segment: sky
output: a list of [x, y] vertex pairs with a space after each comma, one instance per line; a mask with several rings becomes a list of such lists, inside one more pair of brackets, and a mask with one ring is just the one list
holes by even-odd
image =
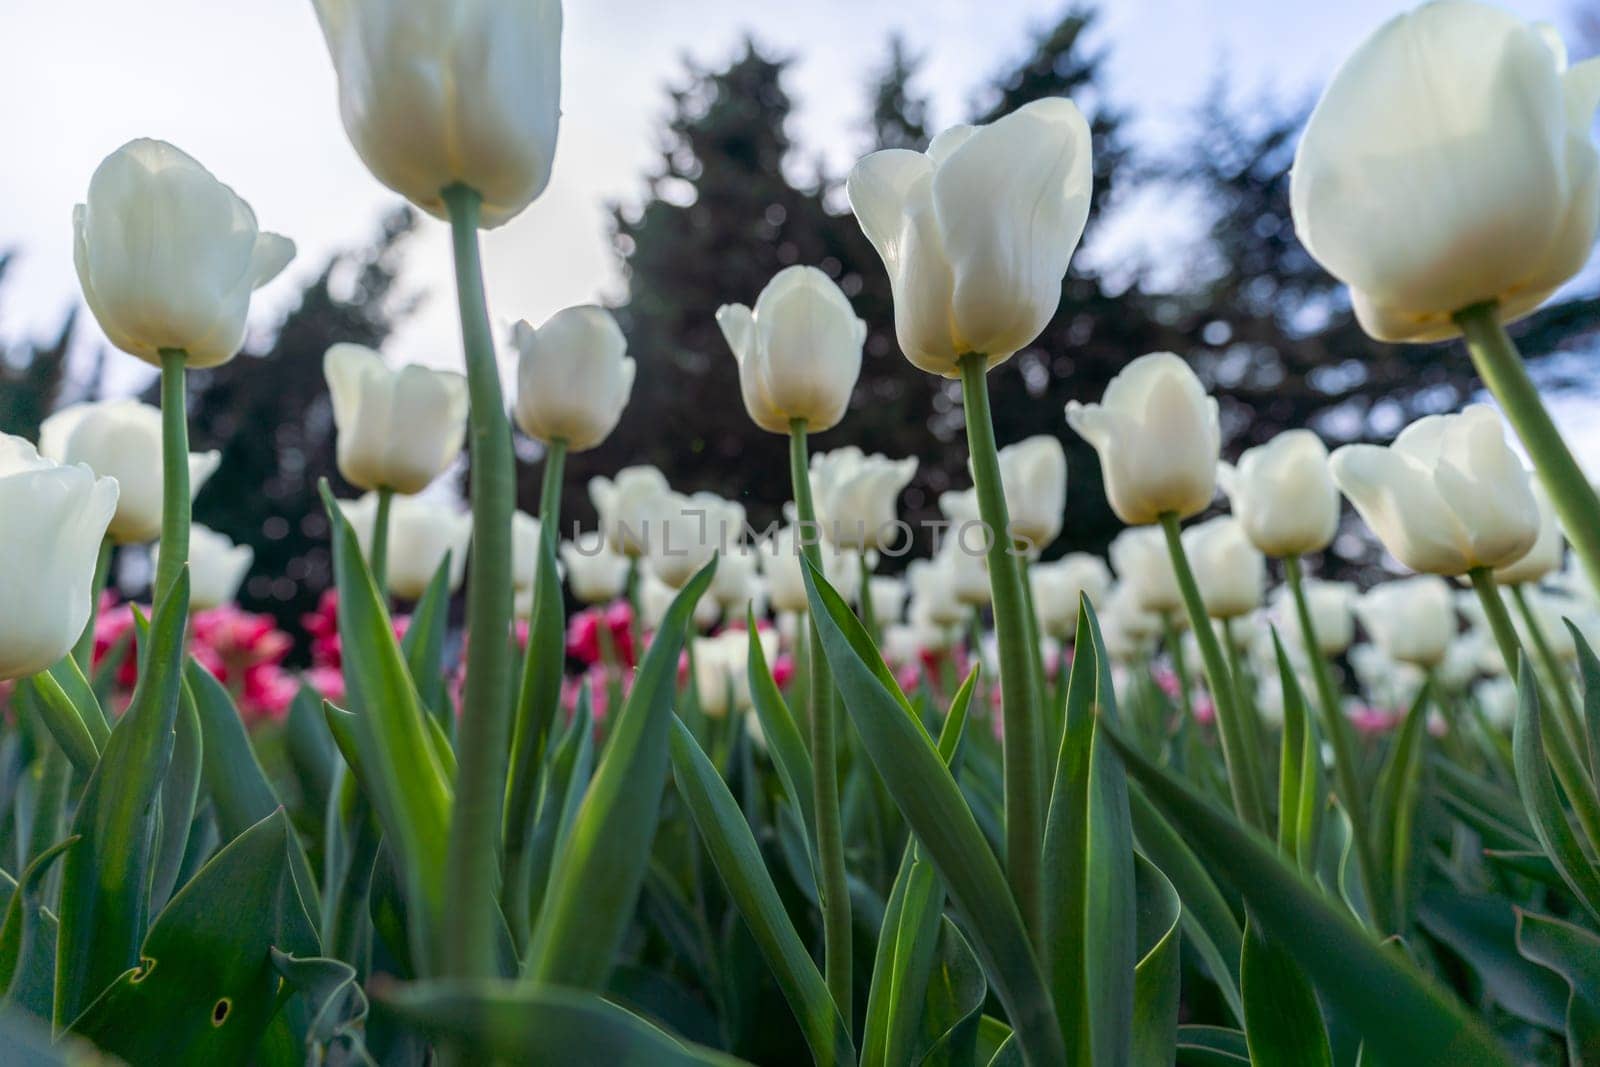
[[[252, 204], [263, 227], [293, 237], [300, 253], [285, 275], [257, 296], [252, 328], [266, 331], [334, 251], [363, 245], [398, 198], [366, 173], [339, 122], [334, 78], [310, 0], [7, 0], [0, 12], [0, 142], [12, 148], [0, 172], [0, 247], [18, 254], [0, 294], [0, 339], [43, 334], [80, 298], [71, 260], [70, 213], [100, 159], [134, 136], [163, 137], [196, 157]], [[1049, 24], [1065, 5], [1039, 0], [590, 0], [565, 4], [561, 130], [552, 183], [543, 197], [514, 222], [483, 236], [490, 311], [502, 338], [517, 318], [539, 323], [561, 307], [626, 295], [606, 232], [608, 202], [636, 199], [655, 156], [670, 83], [681, 80], [685, 57], [706, 65], [727, 61], [749, 33], [770, 51], [795, 58], [786, 85], [797, 106], [792, 132], [800, 147], [842, 173], [861, 151], [864, 90], [896, 30], [925, 58], [918, 85], [933, 98], [935, 126], [959, 121], [985, 77], [1025, 54], [1029, 30]], [[1155, 143], [1170, 139], [1221, 69], [1239, 91], [1306, 99], [1365, 34], [1408, 5], [1388, 0], [1117, 0], [1106, 5], [1096, 36], [1106, 50], [1110, 91], [1132, 114], [1133, 134]], [[425, 301], [385, 347], [391, 360], [460, 366], [446, 229], [430, 218], [410, 246], [402, 282]], [[1570, 4], [1558, 0], [1522, 0], [1513, 7], [1524, 18], [1571, 24]], [[144, 380], [144, 364], [115, 352], [107, 364], [114, 381], [132, 387]], [[1187, 237], [1157, 217], [1140, 239], [1147, 252]], [[88, 316], [83, 327], [91, 345], [101, 339]]]

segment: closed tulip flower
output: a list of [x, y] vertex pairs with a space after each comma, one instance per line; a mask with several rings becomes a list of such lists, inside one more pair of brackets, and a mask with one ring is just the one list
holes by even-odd
[[1067, 423], [1098, 451], [1108, 501], [1116, 515], [1129, 525], [1148, 525], [1170, 510], [1181, 519], [1203, 511], [1214, 498], [1221, 438], [1217, 403], [1182, 359], [1168, 351], [1144, 355], [1130, 362], [1108, 385], [1100, 403], [1084, 405], [1074, 401], [1066, 406]]
[[938, 546], [937, 557], [947, 569], [956, 598], [969, 606], [980, 607], [990, 604], [992, 593], [987, 560], [988, 546], [995, 535], [981, 518], [975, 489], [943, 492], [939, 500], [940, 509], [950, 525]]
[[1040, 626], [1046, 634], [1061, 640], [1072, 640], [1076, 635], [1081, 597], [1087, 595], [1098, 611], [1102, 607], [1112, 585], [1112, 575], [1105, 561], [1089, 553], [1072, 553], [1053, 562], [1036, 564], [1029, 569], [1034, 605]]
[[600, 527], [613, 551], [627, 557], [637, 558], [645, 554], [649, 541], [660, 535], [658, 530], [651, 530], [652, 521], [658, 513], [658, 500], [672, 493], [665, 477], [655, 466], [637, 466], [622, 469], [612, 479], [600, 476], [591, 479], [588, 487], [591, 500], [598, 514]]
[[1486, 405], [1471, 405], [1458, 415], [1428, 416], [1404, 429], [1391, 446], [1353, 445], [1337, 449], [1330, 462], [1334, 480], [1392, 555], [1413, 571], [1459, 576], [1479, 567], [1496, 568], [1518, 561], [1534, 546], [1539, 530], [1539, 513], [1526, 470], [1506, 443], [1498, 414]]
[[[644, 631], [653, 632], [659, 628], [680, 590], [667, 584], [648, 571], [643, 571], [639, 582], [640, 621]], [[721, 610], [708, 591], [695, 604], [692, 614], [692, 621], [696, 629], [704, 631], [718, 620]]]
[[888, 575], [874, 575], [868, 581], [868, 595], [874, 619], [880, 626], [896, 621], [902, 617], [909, 591], [907, 583], [904, 578]]
[[1184, 531], [1183, 539], [1207, 613], [1214, 619], [1233, 619], [1247, 614], [1259, 607], [1264, 593], [1266, 574], [1264, 557], [1248, 538], [1241, 522], [1234, 516], [1224, 515], [1206, 521]]
[[[801, 528], [792, 524], [778, 528], [757, 544], [772, 606], [778, 612], [805, 613], [810, 609], [806, 593], [802, 557]], [[841, 550], [823, 543], [821, 550], [824, 578], [848, 602], [854, 602], [858, 588], [860, 560], [859, 554], [850, 550]], [[805, 533], [809, 537], [814, 535], [814, 531]]]
[[85, 300], [108, 339], [117, 347], [159, 368], [162, 350], [181, 350], [191, 368], [213, 367], [231, 359], [243, 345], [251, 293], [277, 276], [294, 256], [294, 243], [279, 235], [260, 231], [250, 206], [191, 157], [166, 142], [142, 139], [129, 142], [102, 162], [91, 179], [87, 201], [74, 208], [74, 260]]
[[742, 395], [749, 414], [760, 428], [776, 433], [789, 434], [792, 419], [804, 420], [807, 432], [817, 433], [834, 427], [842, 419], [860, 372], [866, 324], [857, 317], [847, 297], [825, 273], [814, 267], [790, 266], [773, 277], [758, 296], [754, 309], [738, 304], [721, 306], [716, 313], [717, 322], [737, 361]]
[[1328, 271], [1350, 286], [1356, 315], [1368, 333], [1384, 341], [1428, 341], [1458, 335], [1451, 315], [1475, 304], [1496, 300], [1503, 322], [1528, 314], [1583, 266], [1593, 242], [1600, 203], [1600, 163], [1588, 132], [1600, 91], [1600, 67], [1592, 60], [1567, 68], [1565, 50], [1546, 27], [1530, 25], [1490, 5], [1448, 0], [1427, 5], [1388, 21], [1343, 64], [1325, 91], [1301, 138], [1291, 176], [1291, 207], [1299, 240]]
[[1393, 660], [1425, 668], [1436, 666], [1443, 661], [1458, 632], [1458, 620], [1450, 587], [1442, 579], [1432, 575], [1419, 576], [1388, 582], [1364, 593], [1356, 602], [1356, 612], [1374, 644]]
[[61, 466], [43, 457], [23, 438], [0, 434], [0, 545], [0, 589], [4, 589], [5, 609], [0, 612], [0, 680], [16, 679], [41, 672], [68, 654], [89, 620], [94, 574], [101, 544], [116, 507], [119, 486], [111, 477], [96, 477], [86, 465]]
[[893, 461], [880, 454], [867, 455], [854, 445], [812, 456], [810, 472], [817, 518], [824, 537], [838, 547], [858, 549], [881, 549], [898, 541], [896, 500], [917, 472], [918, 461], [915, 457]]
[[745, 514], [742, 506], [703, 492], [687, 496], [673, 492], [655, 499], [656, 509], [650, 528], [647, 562], [652, 572], [669, 586], [680, 588], [716, 554], [727, 550], [742, 532]]
[[1151, 527], [1137, 527], [1124, 530], [1115, 537], [1109, 547], [1110, 562], [1119, 582], [1119, 587], [1140, 610], [1158, 616], [1172, 616], [1175, 622], [1183, 620], [1183, 600], [1162, 530]]
[[559, 555], [565, 568], [568, 586], [574, 598], [587, 605], [599, 605], [611, 602], [626, 592], [629, 567], [628, 558], [613, 551], [599, 530], [581, 532], [574, 540], [562, 543]]
[[[253, 562], [253, 549], [247, 545], [236, 545], [229, 537], [196, 523], [190, 530], [189, 562], [191, 581], [190, 605], [192, 610], [207, 610], [232, 603]], [[159, 542], [152, 547], [151, 567], [156, 569], [160, 548]]]
[[437, 0], [398, 4], [388, 0], [313, 0], [338, 79], [340, 110], [346, 132], [364, 163], [378, 180], [433, 216], [445, 217], [442, 190], [461, 183], [482, 196], [482, 227], [496, 227], [515, 217], [545, 189], [551, 173], [560, 115], [560, 51], [562, 15], [560, 0], [523, 0], [517, 3], [465, 3]]
[[337, 433], [337, 465], [342, 476], [354, 486], [366, 490], [388, 489], [401, 494], [417, 494], [448, 468], [461, 453], [466, 433], [468, 398], [466, 379], [457, 373], [434, 370], [413, 364], [391, 370], [377, 352], [359, 345], [342, 343], [331, 346], [324, 357], [324, 372], [329, 387]]
[[998, 455], [1010, 524], [1010, 535], [1033, 552], [1040, 552], [1055, 540], [1062, 530], [1067, 490], [1067, 461], [1061, 441], [1052, 435], [1037, 435], [1000, 449]]
[[1224, 464], [1219, 467], [1219, 480], [1233, 510], [1256, 549], [1274, 558], [1305, 555], [1326, 549], [1337, 532], [1340, 506], [1339, 494], [1328, 469], [1328, 453], [1320, 438], [1310, 430], [1297, 429], [1283, 432], [1266, 444], [1244, 451], [1236, 467]]
[[517, 393], [514, 415], [518, 424], [529, 436], [547, 443], [562, 441], [570, 452], [584, 451], [598, 446], [613, 432], [631, 395], [637, 365], [626, 354], [626, 340], [611, 313], [599, 306], [585, 305], [561, 310], [536, 329], [523, 320], [515, 325], [512, 339], [518, 352]]
[[757, 594], [761, 583], [759, 570], [760, 554], [752, 544], [730, 540], [721, 548], [716, 571], [708, 591], [730, 618], [742, 617], [745, 608]]
[[[162, 420], [159, 408], [130, 399], [71, 404], [45, 419], [41, 426], [39, 451], [44, 457], [61, 464], [86, 464], [96, 475], [115, 479], [119, 488], [116, 507], [107, 534], [117, 544], [143, 544], [154, 540], [161, 532], [163, 499], [162, 444]], [[220, 463], [220, 453], [214, 450], [190, 454], [188, 463], [191, 496], [198, 492]]]
[[[458, 590], [464, 575], [467, 551], [471, 537], [471, 515], [455, 511], [439, 502], [416, 497], [398, 497], [393, 501], [388, 530], [387, 586], [395, 596], [408, 600], [420, 599], [448, 552], [450, 556], [449, 589]], [[353, 527], [364, 555], [370, 555], [376, 516], [377, 494], [368, 493], [356, 501], [340, 503], [345, 515]]]
[[1565, 540], [1549, 497], [1541, 484], [1530, 479], [1530, 485], [1538, 508], [1539, 531], [1533, 547], [1516, 561], [1497, 568], [1494, 573], [1494, 580], [1503, 586], [1536, 583], [1561, 570], [1565, 553]]
[[948, 377], [959, 376], [958, 359], [970, 353], [982, 354], [991, 368], [1034, 341], [1057, 310], [1064, 276], [1087, 219], [1092, 186], [1091, 135], [1087, 122], [1072, 101], [1057, 97], [1034, 101], [986, 126], [955, 126], [934, 138], [925, 154], [901, 149], [879, 151], [861, 159], [849, 176], [846, 192], [863, 231], [885, 263], [893, 294], [896, 332], [901, 349], [916, 367]]
[[931, 559], [915, 560], [908, 565], [906, 576], [910, 592], [908, 616], [913, 622], [921, 621], [936, 627], [945, 628], [962, 624], [970, 615], [970, 611], [957, 596], [954, 570], [942, 554]]
[[[1320, 653], [1329, 657], [1340, 655], [1350, 646], [1354, 638], [1353, 604], [1358, 591], [1352, 583], [1305, 579], [1303, 586]], [[1285, 644], [1296, 649], [1303, 648], [1305, 643], [1300, 631], [1297, 611], [1289, 586], [1281, 586], [1273, 594], [1273, 610], [1276, 624], [1283, 633]]]
[[1123, 664], [1144, 664], [1154, 652], [1156, 643], [1162, 632], [1161, 616], [1146, 611], [1127, 586], [1118, 585], [1108, 594], [1103, 610], [1097, 613], [1109, 656], [1115, 662]]

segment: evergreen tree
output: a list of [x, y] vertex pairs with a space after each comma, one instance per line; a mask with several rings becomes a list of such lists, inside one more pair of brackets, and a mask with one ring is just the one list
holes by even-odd
[[[67, 356], [74, 336], [76, 310], [66, 315], [50, 341], [41, 344], [31, 341], [20, 341], [8, 346], [0, 346], [0, 431], [37, 442], [40, 423], [55, 408], [77, 396], [63, 397]], [[0, 254], [0, 286], [12, 259], [9, 254]]]

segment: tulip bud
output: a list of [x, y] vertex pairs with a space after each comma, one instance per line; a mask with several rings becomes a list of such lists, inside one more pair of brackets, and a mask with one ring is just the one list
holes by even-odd
[[560, 0], [521, 0], [515, 3], [396, 3], [391, 0], [313, 0], [338, 79], [340, 110], [346, 132], [364, 163], [379, 181], [431, 215], [446, 217], [442, 190], [461, 183], [482, 197], [481, 226], [492, 229], [516, 216], [544, 191], [550, 176], [560, 116], [560, 51], [562, 15]]
[[[160, 535], [163, 510], [162, 422], [159, 408], [130, 399], [71, 404], [45, 419], [41, 426], [39, 452], [46, 458], [60, 464], [85, 464], [98, 476], [115, 479], [120, 489], [108, 533], [115, 544], [145, 544]], [[189, 455], [190, 493], [195, 496], [220, 464], [220, 453], [213, 450]]]
[[635, 558], [643, 556], [653, 535], [659, 537], [659, 531], [650, 531], [651, 521], [658, 511], [657, 498], [665, 497], [671, 492], [666, 479], [657, 468], [649, 466], [638, 466], [621, 469], [612, 480], [601, 476], [591, 479], [588, 487], [591, 500], [598, 514], [600, 527], [613, 551], [625, 556]]
[[1431, 341], [1459, 335], [1453, 314], [1485, 301], [1497, 301], [1503, 322], [1526, 316], [1583, 266], [1595, 237], [1600, 201], [1600, 159], [1591, 141], [1590, 127], [1600, 93], [1600, 66], [1593, 59], [1567, 69], [1565, 49], [1549, 28], [1527, 24], [1493, 6], [1465, 2], [1430, 3], [1388, 21], [1348, 58], [1329, 84], [1300, 139], [1291, 175], [1291, 208], [1298, 237], [1311, 255], [1350, 288], [1355, 313], [1368, 334], [1386, 341]]
[[1040, 627], [1045, 633], [1061, 640], [1073, 640], [1077, 629], [1081, 598], [1087, 595], [1098, 612], [1111, 589], [1112, 575], [1106, 563], [1098, 557], [1087, 553], [1072, 553], [1053, 562], [1035, 564], [1029, 570], [1034, 605]]
[[1339, 494], [1328, 469], [1328, 451], [1316, 434], [1308, 430], [1299, 429], [1283, 432], [1266, 444], [1244, 451], [1236, 468], [1224, 463], [1218, 468], [1219, 481], [1247, 535], [1259, 550], [1275, 559], [1320, 552], [1330, 544], [1337, 531], [1340, 506]]
[[999, 449], [998, 456], [1009, 520], [1009, 535], [1033, 553], [1042, 552], [1058, 537], [1062, 529], [1067, 490], [1067, 462], [1062, 442], [1052, 435], [1037, 435]]
[[1058, 309], [1063, 277], [1086, 224], [1092, 185], [1092, 138], [1087, 122], [1072, 101], [1056, 97], [1034, 101], [986, 126], [955, 126], [935, 137], [926, 154], [898, 149], [876, 152], [859, 161], [849, 176], [846, 193], [863, 231], [883, 260], [891, 281], [898, 343], [912, 364], [932, 373], [956, 378], [960, 357], [980, 352], [992, 368], [1035, 340]]
[[626, 356], [626, 340], [610, 312], [598, 306], [586, 305], [560, 310], [537, 329], [521, 320], [513, 328], [513, 342], [519, 353], [515, 420], [527, 435], [546, 443], [563, 440], [570, 452], [594, 449], [613, 432], [629, 399], [635, 376], [636, 362]]
[[337, 462], [340, 473], [350, 484], [365, 490], [389, 489], [405, 495], [419, 493], [454, 462], [463, 448], [468, 414], [467, 380], [458, 373], [432, 370], [413, 363], [391, 370], [377, 352], [360, 345], [341, 343], [329, 347], [324, 358], [324, 372], [329, 388], [337, 434]]
[[4, 551], [0, 553], [0, 589], [5, 589], [5, 608], [0, 613], [0, 680], [11, 680], [43, 671], [69, 653], [89, 620], [97, 557], [118, 500], [118, 484], [111, 478], [97, 477], [85, 465], [63, 466], [41, 457], [29, 441], [0, 433], [0, 522], [4, 527]]
[[1207, 613], [1211, 618], [1226, 620], [1248, 614], [1259, 606], [1264, 592], [1266, 575], [1264, 555], [1248, 540], [1241, 522], [1233, 516], [1225, 515], [1202, 522], [1184, 532], [1183, 539]]
[[1457, 633], [1458, 622], [1450, 587], [1441, 579], [1430, 574], [1385, 583], [1370, 590], [1356, 601], [1356, 611], [1364, 627], [1378, 648], [1394, 660], [1426, 668], [1441, 664]]
[[[196, 611], [212, 609], [232, 603], [253, 562], [254, 552], [249, 545], [236, 545], [229, 537], [198, 524], [193, 524], [190, 531], [189, 563], [190, 571], [190, 608]], [[151, 547], [151, 569], [158, 572], [160, 544]]]
[[1214, 497], [1221, 437], [1217, 404], [1184, 361], [1168, 351], [1137, 357], [1109, 382], [1100, 404], [1068, 403], [1066, 422], [1098, 451], [1106, 495], [1113, 511], [1125, 522], [1134, 526], [1152, 524], [1169, 510], [1183, 519], [1203, 511]]
[[[1352, 607], [1357, 591], [1352, 583], [1305, 579], [1302, 585], [1313, 627], [1316, 631], [1318, 650], [1323, 656], [1330, 657], [1343, 653], [1354, 639], [1354, 622]], [[1298, 612], [1289, 587], [1283, 585], [1274, 593], [1273, 606], [1275, 620], [1287, 647], [1304, 648], [1306, 643], [1300, 628]]]
[[[816, 538], [816, 531], [793, 524], [775, 530], [758, 544], [769, 595], [774, 609], [779, 612], [804, 613], [810, 610], [804, 583], [802, 538]], [[822, 568], [825, 579], [846, 602], [855, 601], [859, 578], [860, 558], [858, 553], [821, 544]]]
[[566, 571], [569, 590], [577, 600], [588, 605], [606, 604], [626, 593], [629, 567], [628, 558], [612, 551], [599, 530], [582, 532], [572, 541], [560, 545], [560, 555]]
[[259, 230], [251, 207], [192, 158], [166, 142], [142, 139], [129, 142], [102, 162], [91, 179], [87, 202], [74, 207], [74, 260], [85, 300], [108, 339], [117, 347], [159, 368], [162, 350], [183, 350], [190, 368], [212, 367], [229, 361], [243, 345], [251, 293], [277, 276], [294, 256], [294, 244], [286, 238]]
[[1534, 546], [1539, 530], [1539, 515], [1527, 472], [1506, 443], [1498, 414], [1486, 405], [1475, 404], [1456, 415], [1427, 416], [1404, 429], [1391, 446], [1353, 445], [1338, 449], [1330, 459], [1333, 478], [1389, 552], [1405, 566], [1423, 573], [1462, 575], [1477, 567], [1497, 568], [1518, 561]]
[[897, 521], [896, 500], [917, 472], [918, 461], [915, 457], [892, 461], [880, 454], [866, 455], [856, 446], [847, 446], [812, 456], [810, 474], [818, 520], [824, 537], [837, 547], [859, 549], [882, 549], [895, 541]]
[[860, 372], [866, 324], [856, 316], [846, 296], [826, 274], [814, 267], [790, 266], [773, 277], [759, 295], [754, 310], [739, 304], [721, 306], [716, 313], [717, 322], [738, 363], [741, 391], [748, 413], [760, 428], [776, 433], [789, 434], [791, 420], [804, 419], [808, 433], [829, 430], [841, 421]]
[[1495, 582], [1502, 585], [1535, 584], [1561, 569], [1565, 552], [1565, 540], [1548, 495], [1540, 483], [1530, 478], [1530, 486], [1538, 509], [1539, 531], [1533, 546], [1525, 555], [1513, 562], [1497, 568], [1494, 573]]
[[906, 581], [899, 577], [884, 575], [875, 575], [870, 578], [868, 584], [868, 595], [874, 619], [881, 627], [901, 618], [909, 591]]
[[1113, 539], [1109, 547], [1110, 562], [1119, 582], [1119, 587], [1141, 611], [1157, 616], [1172, 616], [1176, 620], [1183, 618], [1183, 599], [1163, 532], [1155, 527], [1137, 527], [1124, 530]]
[[[409, 495], [393, 499], [389, 518], [388, 535], [387, 585], [396, 597], [407, 600], [420, 599], [447, 554], [450, 558], [449, 588], [453, 591], [459, 588], [464, 575], [467, 551], [471, 537], [471, 515], [457, 512], [437, 502]], [[353, 528], [363, 555], [370, 557], [377, 507], [376, 493], [369, 493], [355, 501], [340, 501], [342, 511]]]

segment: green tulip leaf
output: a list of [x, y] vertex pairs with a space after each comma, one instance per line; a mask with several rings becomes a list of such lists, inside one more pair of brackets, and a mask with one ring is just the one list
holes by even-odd
[[1171, 881], [1144, 856], [1135, 856], [1137, 959], [1134, 976], [1131, 1055], [1128, 1062], [1135, 1067], [1166, 1067], [1173, 1062], [1180, 1004], [1181, 974], [1182, 903]]
[[644, 658], [624, 706], [617, 715], [606, 747], [570, 831], [552, 861], [549, 886], [531, 936], [524, 973], [527, 981], [590, 990], [603, 989], [635, 906], [648, 861], [668, 769], [670, 732], [680, 650], [695, 607], [713, 577], [716, 560], [711, 561], [687, 583], [672, 602]]
[[444, 670], [444, 652], [451, 592], [452, 552], [446, 551], [420, 599], [415, 605], [400, 645], [408, 670], [423, 706], [429, 711], [434, 722], [448, 730], [453, 727], [453, 713], [447, 694]]
[[1565, 980], [1570, 989], [1565, 1018], [1565, 1032], [1570, 1063], [1576, 1066], [1600, 1062], [1600, 939], [1593, 932], [1556, 918], [1535, 914], [1517, 909], [1516, 946], [1523, 956], [1550, 969]]
[[747, 666], [752, 702], [780, 779], [791, 804], [800, 815], [807, 842], [806, 856], [811, 857], [810, 843], [816, 841], [816, 826], [810, 755], [800, 731], [771, 674], [755, 623], [753, 610], [747, 610], [748, 655]]
[[460, 1044], [472, 1055], [467, 1062], [487, 1062], [492, 1059], [515, 1063], [647, 1065], [651, 1067], [740, 1067], [742, 1060], [680, 1040], [642, 1018], [593, 994], [555, 986], [491, 980], [441, 980], [401, 985], [392, 982], [374, 983], [373, 996], [385, 1009], [426, 1034]]
[[812, 565], [803, 563], [811, 615], [829, 666], [863, 746], [918, 841], [920, 851], [934, 864], [969, 932], [991, 983], [1012, 1022], [1020, 1048], [1034, 1063], [1053, 1064], [1066, 1060], [1060, 1024], [1045, 979], [1003, 872], [947, 766], [853, 612]]
[[1600, 921], [1600, 871], [1588, 858], [1568, 821], [1545, 751], [1541, 722], [1540, 695], [1528, 663], [1524, 659], [1518, 677], [1519, 707], [1513, 733], [1514, 762], [1519, 787], [1527, 813], [1540, 844], [1577, 900], [1593, 918]]
[[0, 928], [0, 989], [4, 989], [4, 1006], [9, 1009], [20, 1009], [47, 1020], [52, 1013], [57, 923], [45, 906], [46, 875], [54, 861], [79, 841], [74, 835], [46, 849], [27, 866], [14, 889]]
[[1178, 1028], [1177, 1038], [1176, 1063], [1182, 1067], [1234, 1067], [1251, 1063], [1246, 1036], [1243, 1031], [1213, 1026], [1185, 1025]]
[[1247, 1044], [1251, 1063], [1257, 1067], [1332, 1067], [1333, 1059], [1326, 1028], [1314, 989], [1292, 955], [1279, 943], [1266, 937], [1255, 924], [1247, 920], [1241, 970]]
[[1431, 686], [1425, 684], [1416, 697], [1393, 743], [1378, 778], [1371, 813], [1375, 870], [1373, 874], [1374, 894], [1379, 900], [1372, 902], [1386, 932], [1400, 935], [1409, 929], [1412, 879], [1412, 858], [1415, 815], [1419, 791], [1426, 718]]
[[369, 1002], [354, 969], [341, 960], [321, 957], [296, 957], [274, 948], [269, 952], [273, 967], [296, 996], [287, 1007], [293, 1007], [297, 999], [303, 1008], [305, 1043], [302, 1063], [375, 1064], [365, 1047], [364, 1034]]
[[158, 912], [171, 897], [177, 885], [189, 839], [200, 788], [203, 757], [201, 728], [192, 693], [186, 683], [180, 687], [180, 706], [176, 721], [172, 757], [162, 786], [159, 805], [160, 817], [149, 908]]
[[281, 808], [224, 847], [180, 890], [153, 924], [142, 945], [138, 965], [127, 970], [72, 1023], [69, 1030], [133, 1064], [159, 1063], [204, 1065], [247, 1062], [280, 1006], [280, 980], [270, 953], [278, 945], [298, 955], [316, 955], [316, 939], [290, 872], [288, 847], [291, 827]]
[[1444, 884], [1430, 886], [1418, 903], [1418, 919], [1424, 930], [1471, 965], [1489, 996], [1504, 1009], [1556, 1033], [1563, 1029], [1568, 990], [1556, 975], [1520, 955], [1516, 943], [1517, 918], [1513, 905], [1499, 897], [1463, 892]]

